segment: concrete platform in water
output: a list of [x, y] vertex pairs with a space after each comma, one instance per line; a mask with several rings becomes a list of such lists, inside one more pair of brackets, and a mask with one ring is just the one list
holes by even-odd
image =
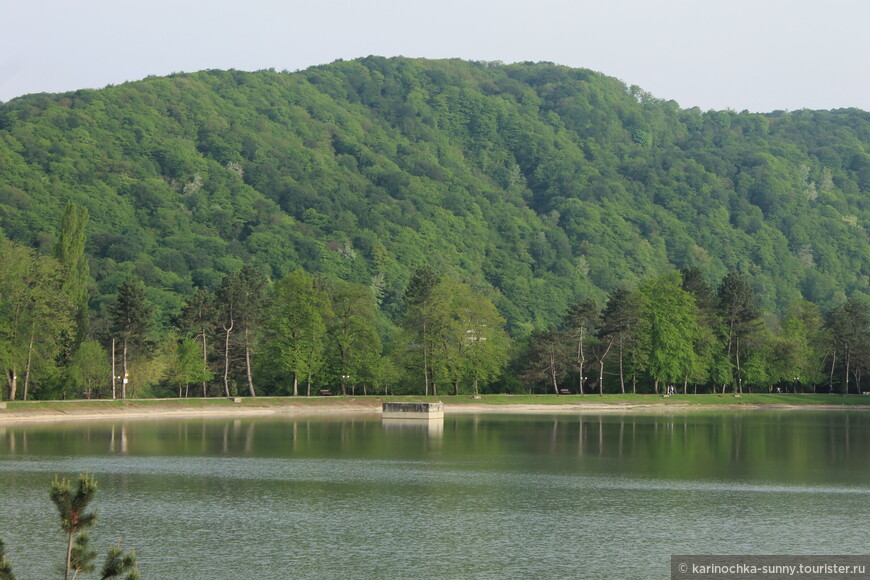
[[402, 402], [384, 402], [382, 408], [382, 419], [443, 419], [444, 415], [443, 402], [410, 403]]

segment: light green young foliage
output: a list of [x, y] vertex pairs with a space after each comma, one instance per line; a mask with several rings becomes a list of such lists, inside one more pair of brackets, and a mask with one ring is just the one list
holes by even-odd
[[817, 306], [804, 300], [799, 300], [788, 307], [780, 332], [775, 341], [771, 363], [771, 378], [775, 380], [790, 383], [794, 382], [798, 386], [818, 384], [826, 378], [823, 367], [825, 355], [830, 342], [830, 337], [826, 335], [823, 319]]
[[372, 362], [368, 369], [369, 374], [368, 377], [372, 385], [374, 392], [381, 393], [385, 395], [389, 394], [388, 390], [390, 386], [396, 383], [401, 375], [400, 369], [393, 357], [388, 355], [378, 355]]
[[642, 316], [645, 323], [644, 327], [648, 337], [648, 350], [647, 367], [651, 375], [657, 382], [674, 383], [679, 382], [691, 373], [697, 362], [695, 343], [699, 335], [695, 302], [693, 296], [682, 289], [680, 275], [676, 272], [643, 282], [639, 290], [643, 297]]
[[201, 347], [194, 338], [186, 338], [177, 342], [173, 341], [169, 359], [169, 365], [166, 371], [166, 378], [178, 388], [178, 396], [187, 396], [189, 385], [193, 383], [208, 381], [212, 379], [212, 373], [203, 360]]
[[40, 255], [28, 248], [0, 239], [0, 309], [0, 359], [6, 376], [9, 399], [16, 399], [20, 380], [24, 382], [24, 398], [28, 393], [29, 383], [35, 381], [33, 371], [53, 361], [60, 345], [60, 340], [72, 327], [70, 302], [62, 289], [63, 280], [60, 265], [51, 257]]
[[496, 378], [506, 364], [509, 341], [503, 329], [504, 320], [497, 311], [491, 301], [473, 291], [470, 286], [445, 278], [433, 287], [423, 306], [427, 319], [431, 321], [429, 338], [431, 342], [432, 362], [436, 377], [453, 385], [454, 394], [459, 394], [460, 383], [470, 382], [475, 392], [483, 385]]
[[758, 332], [750, 349], [746, 349], [748, 353], [745, 363], [741, 369], [746, 385], [759, 391], [769, 391], [773, 384], [782, 380], [777, 374], [774, 366], [777, 341], [775, 337], [766, 332]]
[[63, 272], [63, 290], [67, 295], [73, 306], [76, 326], [76, 335], [73, 341], [75, 347], [86, 338], [88, 323], [88, 286], [90, 282], [90, 272], [87, 256], [85, 255], [86, 231], [89, 215], [87, 208], [73, 203], [68, 203], [64, 211], [59, 234], [54, 250], [54, 256], [60, 264]]
[[329, 320], [329, 334], [333, 344], [333, 366], [336, 374], [340, 379], [343, 394], [346, 394], [347, 384], [355, 385], [372, 374], [371, 369], [381, 354], [381, 342], [375, 327], [375, 299], [370, 289], [365, 286], [336, 281], [329, 285], [332, 315]]
[[81, 393], [88, 397], [99, 397], [110, 387], [111, 377], [111, 368], [108, 355], [99, 342], [90, 340], [81, 343], [75, 351], [69, 370], [69, 378], [77, 393]]
[[314, 278], [300, 270], [289, 275], [275, 285], [270, 323], [270, 354], [272, 361], [279, 367], [293, 376], [293, 395], [298, 396], [298, 383], [300, 379], [307, 382], [310, 390], [311, 379], [322, 367], [325, 362], [325, 352], [327, 340], [327, 330], [326, 319], [332, 315], [328, 296], [325, 291], [316, 286]]

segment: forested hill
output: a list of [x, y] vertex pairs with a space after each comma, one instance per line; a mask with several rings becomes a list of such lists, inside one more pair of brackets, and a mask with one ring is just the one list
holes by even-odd
[[66, 202], [73, 201], [89, 209], [87, 253], [96, 285], [92, 307], [99, 312], [129, 275], [146, 282], [150, 298], [166, 321], [197, 286], [216, 288], [223, 276], [250, 261], [276, 280], [299, 268], [373, 286], [387, 315], [396, 315], [413, 269], [426, 264], [486, 291], [515, 330], [552, 323], [580, 296], [602, 300], [614, 289], [672, 269], [695, 265], [715, 284], [731, 269], [740, 270], [753, 285], [764, 309], [775, 312], [802, 295], [826, 308], [856, 293], [869, 293], [870, 249], [866, 228], [870, 218], [870, 114], [857, 110], [776, 112], [765, 114], [688, 110], [598, 73], [543, 63], [512, 64], [369, 57], [291, 73], [214, 71], [150, 78], [104, 89], [22, 97], [0, 105], [0, 227], [7, 238], [51, 251]]

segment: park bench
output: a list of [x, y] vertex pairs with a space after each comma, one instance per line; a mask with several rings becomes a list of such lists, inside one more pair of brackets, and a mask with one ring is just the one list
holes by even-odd
[[320, 389], [320, 396], [330, 396], [332, 395], [331, 390], [327, 389]]

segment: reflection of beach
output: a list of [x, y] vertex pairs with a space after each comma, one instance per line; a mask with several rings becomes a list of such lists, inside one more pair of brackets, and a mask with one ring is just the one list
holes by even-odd
[[424, 433], [431, 437], [442, 437], [444, 430], [444, 419], [442, 417], [431, 419], [394, 419], [386, 418], [382, 419], [382, 426], [385, 431], [390, 431], [415, 432]]

